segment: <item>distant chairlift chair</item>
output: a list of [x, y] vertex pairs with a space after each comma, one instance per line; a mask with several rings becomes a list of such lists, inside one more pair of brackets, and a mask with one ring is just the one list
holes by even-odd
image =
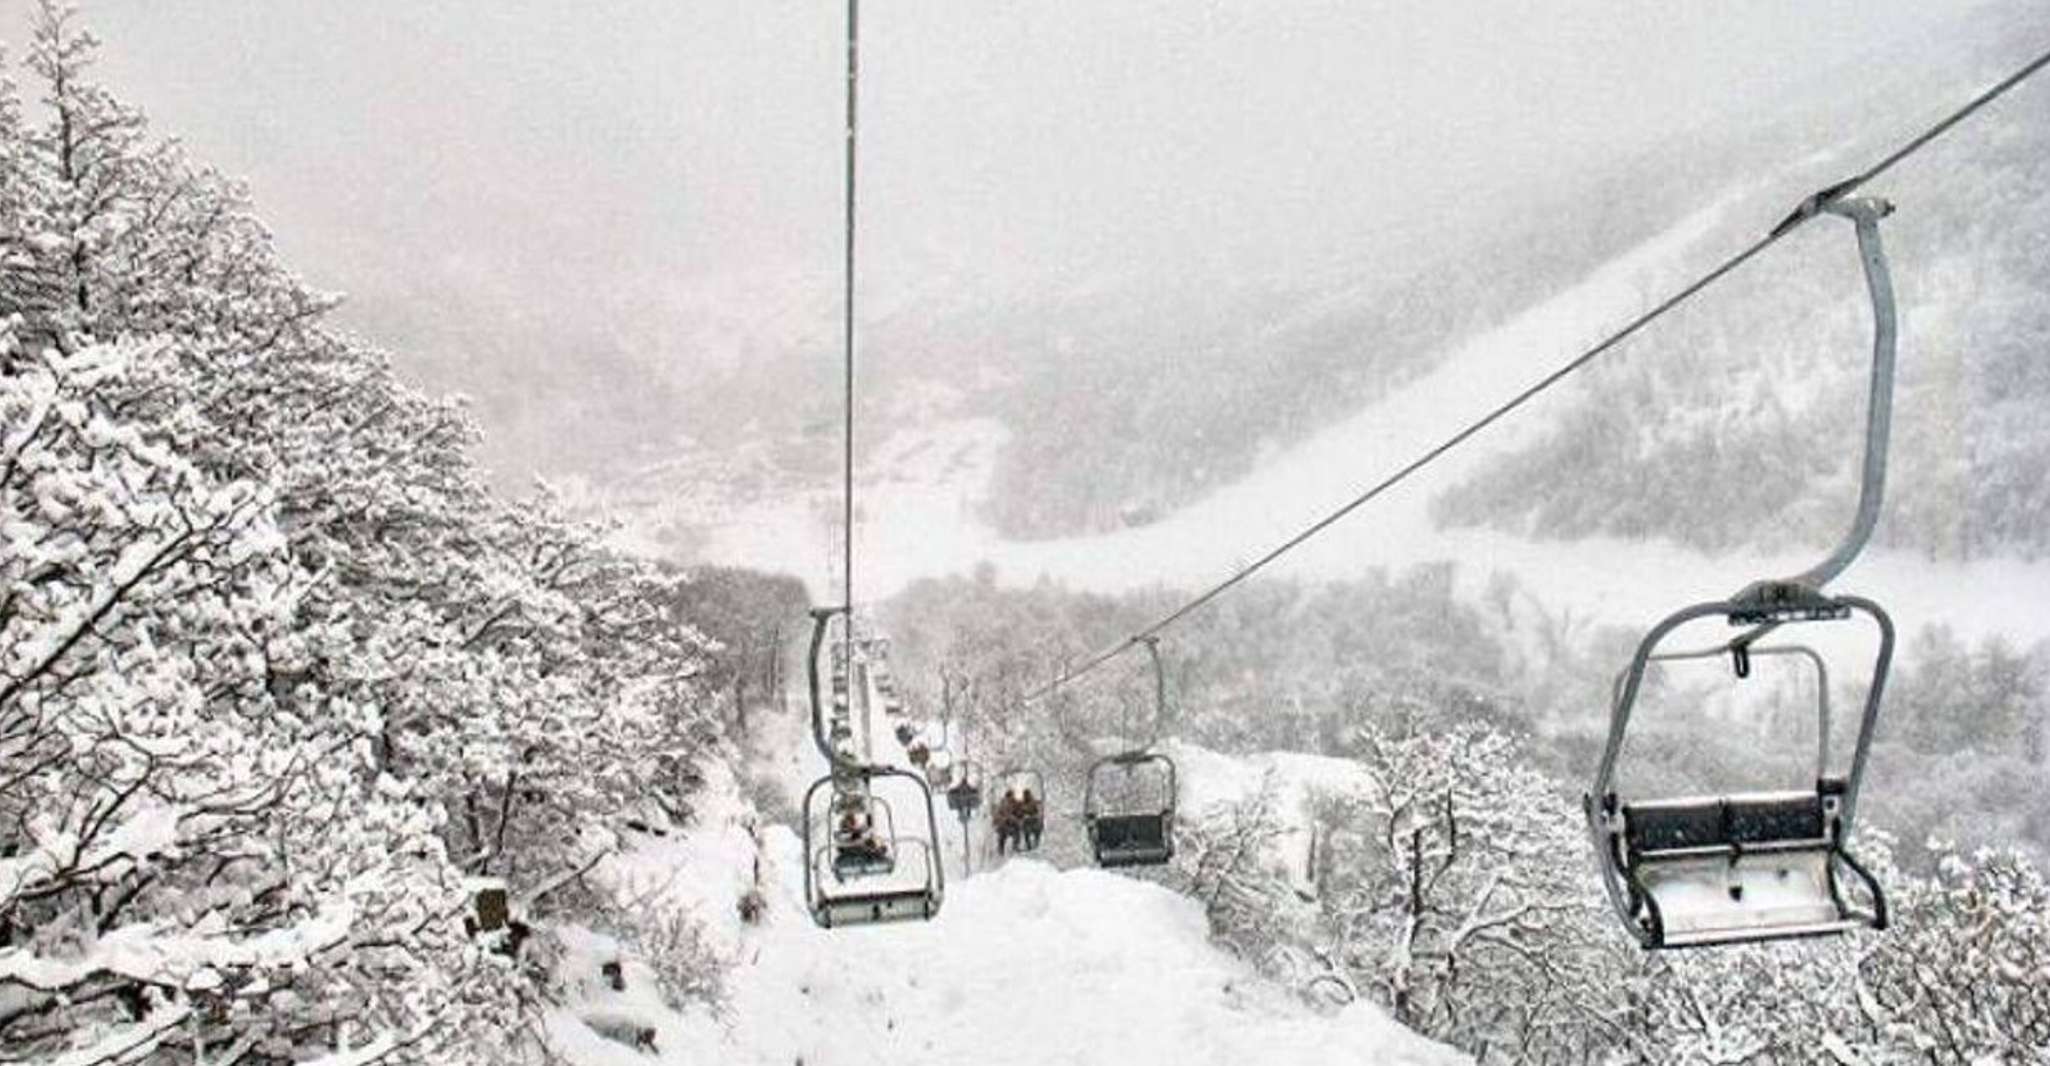
[[1003, 807], [1003, 801], [1022, 801], [1028, 797], [1032, 800], [1031, 806], [1024, 812], [1018, 825], [1019, 833], [1016, 849], [1021, 852], [1036, 851], [1043, 836], [1045, 808], [1050, 801], [1044, 786], [1044, 778], [1039, 770], [1013, 766], [1002, 771], [997, 778], [1001, 792], [999, 804], [992, 808], [991, 817], [995, 819]]
[[[1096, 761], [1088, 772], [1083, 817], [1096, 865], [1107, 868], [1165, 864], [1174, 854], [1173, 831], [1177, 782], [1175, 765], [1166, 755], [1142, 750], [1118, 754]], [[1132, 785], [1148, 777], [1156, 781], [1155, 802], [1137, 802]], [[1116, 797], [1105, 799], [1116, 783]]]
[[945, 792], [947, 806], [965, 820], [982, 805], [984, 776], [981, 765], [971, 760], [962, 759], [952, 765], [952, 783]]
[[[1793, 578], [1757, 582], [1727, 600], [1689, 605], [1658, 623], [1641, 641], [1616, 687], [1606, 748], [1584, 805], [1605, 892], [1628, 931], [1649, 949], [1703, 946], [1833, 934], [1857, 928], [1884, 929], [1888, 919], [1883, 888], [1846, 848], [1896, 639], [1892, 620], [1876, 603], [1858, 596], [1826, 594], [1822, 586], [1850, 563], [1868, 539], [1880, 506], [1889, 426], [1895, 331], [1893, 298], [1876, 222], [1892, 209], [1881, 201], [1841, 199], [1827, 191], [1809, 199], [1787, 224], [1816, 211], [1843, 215], [1855, 222], [1876, 324], [1860, 508], [1849, 535], [1825, 561]], [[1729, 654], [1739, 678], [1748, 676], [1753, 655], [1800, 654], [1816, 664], [1820, 697], [1818, 775], [1812, 789], [1628, 800], [1615, 791], [1615, 765], [1651, 662]], [[1847, 774], [1828, 776], [1828, 675], [1822, 656], [1803, 645], [1759, 646], [1757, 641], [1785, 626], [1846, 619], [1856, 612], [1868, 616], [1878, 629], [1878, 648]], [[1699, 651], [1659, 653], [1660, 642], [1687, 622], [1719, 616], [1746, 631], [1719, 645]]]

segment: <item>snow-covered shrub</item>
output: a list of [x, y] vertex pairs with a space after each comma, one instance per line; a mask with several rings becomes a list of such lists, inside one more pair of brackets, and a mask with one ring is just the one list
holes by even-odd
[[220, 483], [118, 413], [137, 394], [160, 388], [175, 359], [165, 347], [95, 345], [23, 355], [10, 324], [0, 328], [0, 425], [0, 538], [0, 856], [0, 1033], [41, 1048], [122, 1047], [173, 1029], [205, 1044], [272, 1046], [319, 1028], [331, 1039], [388, 1037], [422, 1047], [463, 998], [489, 986], [467, 945], [440, 920], [451, 898], [436, 814], [407, 784], [368, 772], [363, 725], [375, 715], [343, 701], [280, 701], [273, 690], [305, 656], [307, 633], [293, 624], [307, 578], [291, 566], [268, 493], [260, 485]]
[[725, 975], [731, 964], [709, 939], [703, 924], [687, 912], [671, 909], [647, 915], [623, 931], [624, 939], [651, 970], [664, 1003], [675, 1011], [694, 1004], [723, 1010], [726, 1000]]
[[745, 766], [741, 768], [740, 781], [742, 797], [750, 810], [763, 822], [788, 826], [795, 829], [799, 820], [799, 813], [787, 787], [781, 782], [770, 766]]
[[1302, 941], [1309, 917], [1283, 874], [1275, 868], [1272, 847], [1287, 827], [1277, 811], [1278, 784], [1271, 769], [1256, 788], [1241, 799], [1204, 811], [1194, 825], [1182, 830], [1179, 862], [1187, 872], [1191, 894], [1203, 903], [1213, 937], [1238, 955], [1270, 970], [1280, 948]]
[[1484, 726], [1464, 725], [1399, 737], [1368, 728], [1358, 739], [1358, 759], [1373, 785], [1362, 794], [1332, 797], [1319, 813], [1326, 840], [1317, 872], [1326, 950], [1351, 972], [1353, 984], [1386, 1005], [1399, 1020], [1429, 1035], [1480, 1054], [1486, 1049], [1535, 1061], [1578, 1061], [1605, 1038], [1620, 1005], [1613, 958], [1576, 814], [1552, 783], [1520, 763], [1512, 740]]
[[2014, 851], [1983, 850], [1972, 856], [1944, 855], [1935, 878], [1913, 882], [1895, 894], [1895, 929], [1859, 962], [1856, 1006], [1905, 1058], [1910, 1053], [1927, 1061], [1960, 1063], [2050, 1061], [2050, 884], [2033, 864]]

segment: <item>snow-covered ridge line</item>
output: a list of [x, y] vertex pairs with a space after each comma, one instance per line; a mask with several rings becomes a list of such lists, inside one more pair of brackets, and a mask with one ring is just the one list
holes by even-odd
[[[1032, 542], [1007, 541], [973, 518], [973, 504], [986, 492], [998, 438], [983, 423], [948, 423], [900, 430], [884, 451], [964, 457], [926, 479], [878, 474], [858, 485], [857, 578], [867, 597], [884, 597], [919, 578], [967, 572], [987, 559], [1006, 582], [1027, 583], [1046, 577], [1080, 588], [1112, 592], [1159, 584], [1195, 588], [1217, 581], [1321, 517], [1371, 483], [1549, 370], [1553, 353], [1573, 351], [1643, 309], [1645, 296], [1670, 282], [1720, 225], [1739, 189], [1616, 260], [1579, 284], [1460, 344], [1426, 373], [1352, 416], [1274, 458], [1234, 484], [1151, 525], [1095, 536]], [[1812, 561], [1800, 552], [1712, 555], [1658, 540], [1534, 541], [1489, 530], [1438, 530], [1428, 511], [1433, 487], [1450, 484], [1481, 461], [1538, 431], [1563, 406], [1546, 397], [1281, 560], [1271, 572], [1305, 578], [1340, 578], [1448, 559], [1463, 563], [1463, 579], [1476, 589], [1497, 571], [1513, 574], [1544, 607], [1593, 622], [1644, 625], [1686, 600], [1726, 595], [1752, 578], [1797, 571]], [[1938, 563], [1908, 552], [1872, 551], [1838, 583], [1888, 604], [1907, 625], [1941, 621], [1968, 639], [1999, 632], [2025, 641], [2050, 638], [2050, 613], [2031, 607], [2050, 596], [2050, 563], [1997, 559]], [[702, 552], [706, 560], [800, 573], [823, 589], [819, 567], [829, 555], [819, 496], [767, 502], [739, 511], [711, 530]]]

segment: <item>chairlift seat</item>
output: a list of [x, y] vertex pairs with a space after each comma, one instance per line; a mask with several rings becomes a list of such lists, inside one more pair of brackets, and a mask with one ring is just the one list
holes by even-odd
[[[1855, 928], [1885, 926], [1884, 902], [1877, 885], [1841, 846], [1837, 804], [1842, 782], [1824, 781], [1814, 791], [1786, 791], [1642, 801], [1622, 805], [1620, 840], [1622, 865], [1648, 946], [1670, 948], [1832, 934]], [[1874, 904], [1870, 912], [1853, 908], [1843, 896], [1841, 878], [1847, 870], [1863, 882]]]
[[[940, 836], [931, 790], [923, 776], [898, 767], [864, 762], [830, 738], [838, 731], [828, 727], [827, 703], [821, 691], [821, 658], [831, 618], [848, 614], [849, 608], [814, 608], [807, 672], [812, 738], [830, 770], [807, 788], [801, 806], [800, 836], [806, 848], [803, 882], [806, 905], [816, 923], [824, 927], [929, 919], [938, 913], [944, 893], [945, 871], [933, 849]], [[912, 811], [924, 813], [924, 836], [900, 835], [892, 804], [876, 793], [877, 786], [895, 782], [907, 785], [913, 798]], [[844, 713], [846, 687], [843, 648], [834, 647], [833, 711]], [[918, 880], [914, 882], [897, 858], [908, 848], [919, 853]]]
[[821, 927], [828, 928], [931, 919], [938, 912], [938, 899], [922, 887], [901, 890], [825, 897], [814, 905], [814, 919]]
[[1089, 832], [1098, 865], [1106, 868], [1165, 864], [1174, 853], [1168, 825], [1172, 813], [1147, 814], [1098, 815], [1089, 821]]

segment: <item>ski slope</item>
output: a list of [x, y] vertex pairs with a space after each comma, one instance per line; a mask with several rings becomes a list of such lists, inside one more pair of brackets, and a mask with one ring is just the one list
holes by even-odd
[[[760, 926], [740, 923], [732, 903], [748, 883], [756, 851], [730, 775], [716, 775], [702, 800], [700, 828], [679, 838], [649, 838], [607, 871], [614, 884], [648, 906], [689, 911], [705, 920], [718, 951], [735, 962], [723, 1017], [698, 1008], [679, 1015], [660, 1004], [644, 970], [628, 967], [628, 990], [618, 993], [593, 978], [577, 982], [572, 1002], [550, 1017], [551, 1037], [575, 1066], [663, 1063], [752, 1063], [813, 1066], [950, 1063], [992, 1066], [1071, 1064], [1446, 1064], [1470, 1061], [1401, 1027], [1372, 1005], [1360, 1003], [1329, 1014], [1313, 1010], [1210, 945], [1199, 905], [1158, 885], [1092, 869], [1063, 871], [1027, 858], [950, 883], [942, 914], [930, 923], [826, 931], [813, 927], [804, 910], [797, 837], [780, 825], [761, 834], [769, 914]], [[609, 946], [594, 937], [573, 941], [569, 969], [594, 975]], [[599, 1034], [601, 1027], [620, 1033], [652, 1028], [654, 1049], [644, 1052]]]
[[[913, 469], [871, 463], [858, 488], [863, 518], [857, 522], [857, 584], [864, 599], [885, 597], [917, 578], [967, 572], [986, 559], [1005, 582], [1024, 585], [1045, 577], [1079, 588], [1111, 592], [1158, 584], [1194, 588], [1220, 581], [1444, 439], [1448, 434], [1538, 379], [1562, 359], [1633, 317], [1742, 226], [1724, 216], [1735, 191], [1551, 298], [1456, 346], [1434, 369], [1272, 459], [1240, 480], [1154, 524], [1101, 535], [1037, 542], [1008, 541], [972, 516], [1004, 436], [987, 421], [944, 423], [905, 430], [872, 454], [924, 457]], [[1589, 622], [1643, 626], [1683, 602], [1727, 595], [1754, 578], [1796, 572], [1813, 563], [1816, 552], [1707, 554], [1666, 542], [1594, 538], [1571, 542], [1536, 542], [1488, 530], [1438, 530], [1429, 518], [1429, 498], [1489, 455], [1542, 428], [1575, 386], [1570, 381], [1285, 557], [1269, 572], [1307, 578], [1339, 578], [1445, 559], [1460, 561], [1462, 579], [1477, 590], [1495, 572], [1511, 573], [1546, 609]], [[1837, 586], [1884, 602], [1904, 623], [1943, 622], [1967, 640], [1998, 632], [2027, 642], [2050, 637], [2050, 561], [1933, 562], [1910, 552], [1868, 551]], [[823, 561], [833, 557], [817, 499], [768, 500], [732, 515], [710, 532], [706, 560], [794, 572], [825, 588]]]

